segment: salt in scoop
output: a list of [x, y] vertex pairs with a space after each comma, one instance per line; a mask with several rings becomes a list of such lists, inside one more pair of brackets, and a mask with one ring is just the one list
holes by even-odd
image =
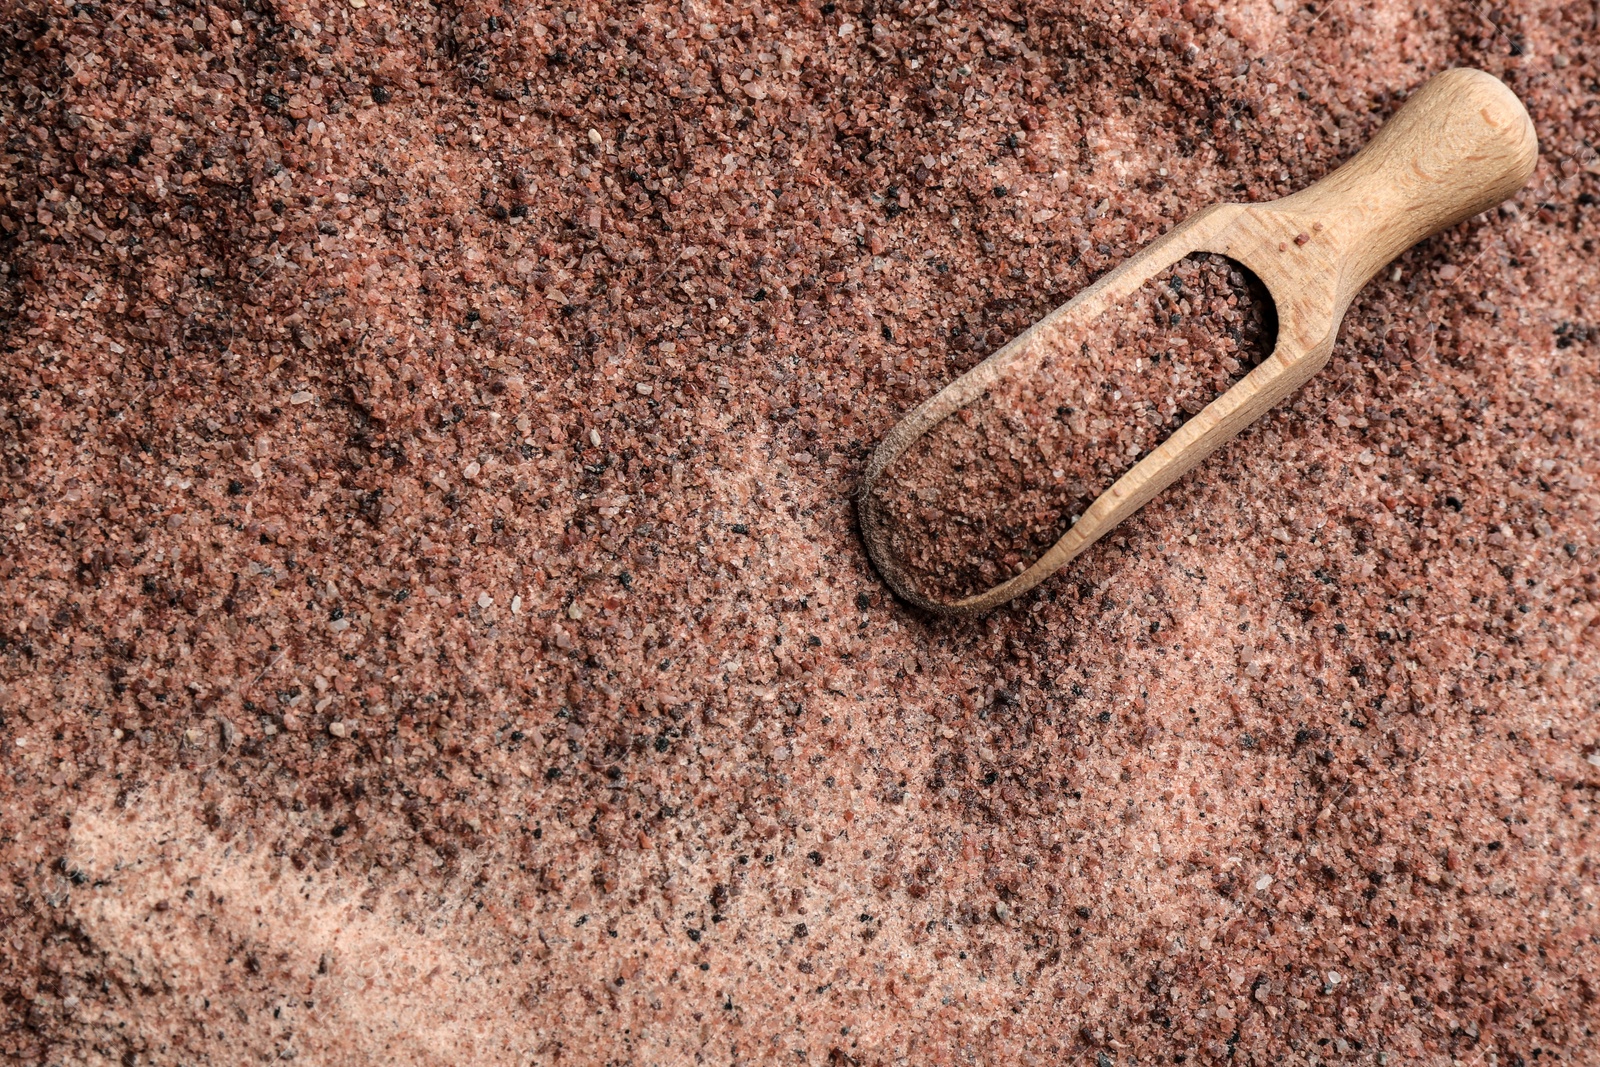
[[[1503, 201], [1525, 185], [1537, 162], [1537, 138], [1526, 110], [1509, 88], [1486, 72], [1463, 68], [1442, 72], [1420, 87], [1357, 155], [1318, 182], [1288, 197], [1262, 204], [1219, 204], [1203, 209], [1110, 272], [912, 411], [886, 435], [867, 462], [857, 505], [865, 544], [877, 570], [902, 599], [936, 614], [959, 615], [985, 612], [1035, 587], [1301, 385], [1328, 361], [1342, 318], [1357, 292], [1391, 260], [1416, 243]], [[1276, 341], [1270, 355], [1116, 479], [1044, 553], [1012, 577], [976, 594], [950, 600], [919, 586], [907, 559], [909, 530], [884, 502], [885, 474], [903, 453], [947, 418], [1017, 376], [1031, 374], [1048, 358], [1070, 363], [1070, 348], [1088, 327], [1175, 263], [1197, 252], [1223, 255], [1252, 272], [1270, 298], [1276, 318]]]

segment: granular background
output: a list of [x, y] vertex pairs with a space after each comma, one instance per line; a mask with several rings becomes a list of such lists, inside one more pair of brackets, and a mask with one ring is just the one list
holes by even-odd
[[[301, 1058], [324, 1063], [1203, 1063], [1597, 1062], [1596, 792], [1600, 789], [1596, 254], [1600, 16], [1594, 3], [1006, 5], [593, 6], [149, 3], [10, 5], [0, 29], [3, 496], [0, 506], [0, 1052], [17, 1063], [189, 1063]], [[1414, 248], [1356, 300], [1330, 365], [1307, 387], [1035, 594], [975, 623], [931, 624], [889, 599], [863, 559], [850, 501], [866, 451], [909, 407], [1186, 214], [1216, 200], [1264, 200], [1306, 185], [1348, 157], [1428, 74], [1462, 63], [1499, 74], [1528, 102], [1544, 154], [1532, 184], [1504, 206]]]

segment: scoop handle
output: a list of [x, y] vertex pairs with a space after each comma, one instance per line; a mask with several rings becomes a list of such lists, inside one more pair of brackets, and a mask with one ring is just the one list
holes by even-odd
[[1479, 69], [1459, 68], [1441, 72], [1418, 89], [1357, 155], [1312, 186], [1270, 205], [1287, 213], [1336, 222], [1344, 254], [1340, 272], [1341, 307], [1388, 262], [1419, 241], [1505, 200], [1527, 182], [1537, 163], [1538, 147], [1535, 129], [1523, 104], [1503, 82]]

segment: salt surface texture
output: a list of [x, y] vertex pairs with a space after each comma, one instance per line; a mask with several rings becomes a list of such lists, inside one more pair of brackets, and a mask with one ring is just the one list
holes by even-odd
[[[1588, 4], [1206, 4], [777, 5], [415, 4], [218, 2], [17, 6], [0, 17], [0, 1061], [25, 1063], [190, 1062], [1014, 1064], [1583, 1063], [1595, 1046], [1600, 473], [1594, 134], [1600, 49]], [[1202, 205], [1285, 195], [1345, 160], [1428, 74], [1457, 63], [1488, 68], [1528, 101], [1546, 159], [1513, 202], [1412, 250], [1355, 302], [1329, 366], [1300, 393], [1036, 593], [974, 624], [928, 625], [889, 598], [864, 559], [850, 503], [867, 451], [911, 406]]]

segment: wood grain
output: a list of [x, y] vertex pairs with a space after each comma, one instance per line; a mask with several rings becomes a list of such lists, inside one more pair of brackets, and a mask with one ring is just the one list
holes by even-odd
[[[1277, 201], [1256, 205], [1223, 204], [1205, 208], [1129, 259], [912, 411], [885, 436], [867, 463], [858, 500], [864, 541], [879, 573], [903, 599], [932, 612], [957, 615], [984, 612], [1036, 586], [1305, 382], [1328, 361], [1344, 313], [1357, 292], [1392, 259], [1417, 242], [1503, 201], [1526, 183], [1537, 163], [1537, 138], [1524, 106], [1504, 84], [1485, 72], [1466, 68], [1444, 71], [1422, 86], [1355, 157], [1310, 187]], [[919, 437], [1009, 376], [1030, 373], [1073, 331], [1105, 314], [1157, 274], [1193, 252], [1220, 252], [1255, 272], [1272, 296], [1280, 326], [1273, 354], [1139, 461], [1094, 501], [1072, 528], [1021, 574], [980, 594], [951, 602], [932, 599], [917, 589], [901, 560], [890, 550], [886, 516], [873, 493], [884, 473]]]

